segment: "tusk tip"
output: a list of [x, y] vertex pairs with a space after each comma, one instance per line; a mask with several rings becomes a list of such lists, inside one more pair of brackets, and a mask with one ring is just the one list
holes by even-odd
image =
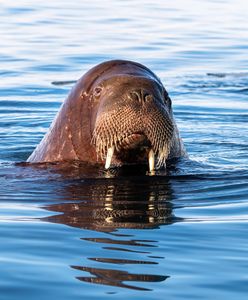
[[112, 158], [114, 153], [114, 146], [113, 146], [109, 148], [108, 148], [106, 160], [105, 165], [105, 169], [109, 169], [111, 165]]
[[150, 174], [152, 172], [154, 172], [155, 168], [155, 155], [153, 150], [152, 148], [149, 152], [148, 156], [149, 170]]

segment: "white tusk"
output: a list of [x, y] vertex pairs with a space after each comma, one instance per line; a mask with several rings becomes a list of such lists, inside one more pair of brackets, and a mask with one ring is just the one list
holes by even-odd
[[154, 171], [155, 163], [155, 157], [153, 149], [152, 148], [149, 152], [148, 156], [149, 166], [149, 171], [152, 172]]
[[111, 161], [114, 153], [114, 146], [113, 146], [109, 148], [108, 148], [106, 160], [105, 165], [105, 169], [109, 169], [110, 165], [111, 165]]

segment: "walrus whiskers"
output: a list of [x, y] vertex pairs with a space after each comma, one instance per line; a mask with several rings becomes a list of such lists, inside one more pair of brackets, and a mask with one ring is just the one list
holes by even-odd
[[[170, 151], [171, 141], [173, 134], [173, 125], [166, 113], [156, 110], [150, 112], [149, 117], [145, 122], [141, 122], [142, 119], [139, 111], [138, 115], [134, 115], [132, 108], [128, 106], [121, 108], [121, 115], [117, 109], [107, 114], [102, 113], [97, 119], [95, 129], [94, 129], [92, 142], [95, 146], [98, 154], [102, 160], [105, 160], [105, 168], [108, 169], [111, 165], [111, 160], [115, 151], [120, 151], [121, 147], [124, 143], [126, 139], [134, 133], [141, 132], [147, 137], [151, 144], [151, 148], [147, 158], [150, 171], [153, 171], [155, 167], [158, 168], [165, 166]], [[117, 116], [121, 116], [118, 119]]]

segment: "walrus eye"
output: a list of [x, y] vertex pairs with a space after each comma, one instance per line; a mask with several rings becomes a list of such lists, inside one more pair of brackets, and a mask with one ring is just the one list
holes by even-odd
[[171, 108], [172, 102], [169, 96], [165, 99], [165, 101], [166, 103], [169, 108]]
[[93, 93], [94, 97], [99, 97], [102, 91], [102, 87], [98, 86], [94, 89]]
[[165, 90], [164, 92], [164, 100], [166, 105], [170, 108], [171, 108], [172, 102], [167, 92]]

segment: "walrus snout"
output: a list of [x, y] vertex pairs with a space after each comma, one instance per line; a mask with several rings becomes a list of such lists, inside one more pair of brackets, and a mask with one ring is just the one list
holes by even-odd
[[[133, 78], [125, 78], [125, 85], [119, 85], [117, 91], [112, 89], [110, 93], [105, 95], [105, 99], [98, 111], [93, 134], [93, 143], [99, 156], [105, 163], [105, 168], [109, 168], [111, 164], [116, 164], [145, 163], [149, 162], [150, 171], [153, 171], [155, 165], [159, 166], [164, 165], [169, 153], [174, 129], [174, 125], [170, 110], [162, 97], [159, 84], [149, 79], [141, 79], [137, 89], [132, 82]], [[124, 91], [121, 97], [118, 90]]]
[[117, 150], [117, 152], [121, 152], [121, 150], [129, 150], [138, 148], [143, 147], [151, 147], [151, 145], [146, 136], [142, 133], [132, 133], [132, 134], [126, 137], [122, 140], [120, 140]]
[[145, 103], [153, 100], [153, 95], [146, 90], [142, 89], [136, 89], [138, 90], [134, 90], [129, 93], [129, 98], [133, 100], [133, 101], [137, 101], [140, 104], [145, 104]]

